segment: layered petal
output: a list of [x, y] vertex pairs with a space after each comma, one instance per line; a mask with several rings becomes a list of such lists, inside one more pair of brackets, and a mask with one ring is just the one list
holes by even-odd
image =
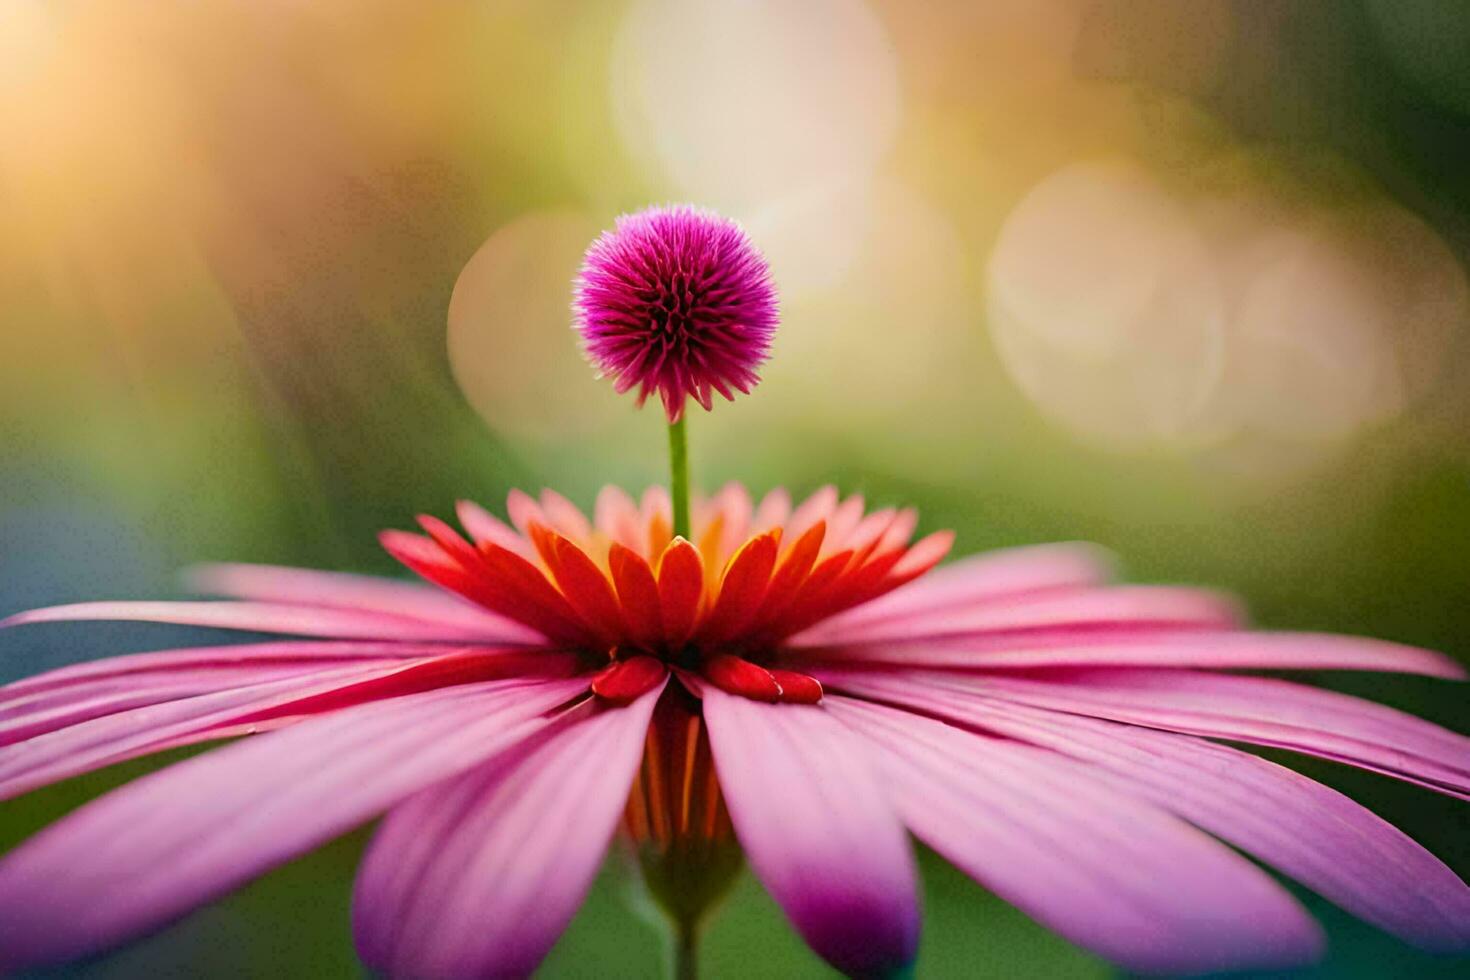
[[1162, 806], [1271, 865], [1355, 915], [1416, 945], [1436, 951], [1470, 950], [1470, 889], [1443, 863], [1401, 831], [1338, 792], [1286, 768], [1238, 750], [1189, 737], [1057, 713], [993, 699], [963, 699], [910, 688], [896, 677], [884, 685], [884, 694], [985, 729], [1059, 751], [1096, 765], [1099, 774], [1121, 790]]
[[522, 625], [437, 588], [415, 582], [402, 582], [371, 576], [264, 565], [225, 563], [198, 566], [188, 571], [187, 580], [196, 591], [252, 601], [375, 612], [471, 630], [490, 640], [508, 643], [537, 643], [541, 637]]
[[583, 550], [566, 537], [533, 524], [531, 530], [533, 540], [561, 595], [580, 620], [589, 626], [603, 650], [615, 646], [626, 631], [619, 601], [612, 584], [604, 573]]
[[534, 557], [534, 550], [530, 543], [515, 530], [474, 502], [462, 500], [456, 504], [456, 516], [477, 546], [482, 547], [487, 545], [502, 547], [512, 551], [527, 559]]
[[[785, 525], [791, 515], [792, 503], [789, 492], [783, 487], [777, 487], [767, 493], [756, 508], [751, 523], [752, 533], [761, 533], [777, 526]], [[800, 530], [793, 534], [789, 527], [786, 534], [793, 538], [799, 536]]]
[[539, 568], [517, 551], [488, 542], [474, 547], [460, 539], [443, 523], [425, 522], [429, 537], [398, 531], [384, 531], [379, 540], [390, 554], [419, 576], [559, 643], [579, 643], [591, 635], [558, 591], [549, 583]]
[[438, 643], [288, 640], [174, 649], [124, 655], [68, 665], [0, 686], [0, 706], [36, 692], [108, 680], [124, 681], [150, 674], [213, 669], [250, 669], [256, 667], [327, 667], [377, 659], [395, 660], [442, 655], [456, 647]]
[[765, 597], [779, 550], [780, 531], [772, 531], [754, 537], [741, 547], [730, 560], [720, 581], [716, 601], [698, 631], [697, 637], [708, 649], [715, 649], [742, 630], [755, 615]]
[[871, 664], [911, 668], [928, 667], [969, 670], [1106, 666], [1186, 667], [1224, 669], [1339, 669], [1411, 673], [1454, 679], [1465, 678], [1465, 669], [1445, 655], [1390, 642], [1354, 636], [1310, 633], [1135, 629], [1101, 630], [1060, 628], [932, 638], [923, 640], [853, 643], [788, 650], [785, 655], [796, 664], [820, 662], [842, 665]]
[[582, 685], [571, 680], [542, 682], [505, 681], [457, 687], [354, 708], [197, 757], [138, 780], [87, 805], [28, 840], [0, 863], [0, 969], [12, 971], [75, 959], [152, 930], [371, 817], [414, 791], [463, 771], [536, 732], [548, 722], [541, 715], [576, 694]]
[[819, 706], [762, 704], [704, 685], [703, 703], [718, 775], [736, 833], [757, 875], [809, 945], [832, 965], [852, 976], [885, 976], [913, 961], [919, 932], [918, 901], [914, 863], [904, 832], [867, 761], [867, 751]]
[[670, 542], [662, 552], [659, 564], [657, 584], [659, 596], [661, 620], [667, 641], [673, 647], [680, 647], [687, 642], [695, 627], [701, 608], [704, 586], [703, 565], [697, 549], [680, 537]]
[[615, 541], [609, 549], [609, 566], [628, 633], [634, 644], [649, 649], [657, 647], [664, 635], [658, 583], [645, 559], [633, 550]]
[[[201, 695], [312, 674], [322, 670], [321, 666], [296, 664], [170, 670], [137, 677], [105, 678], [53, 688], [20, 693], [0, 701], [0, 747], [86, 721], [124, 711]], [[380, 667], [393, 661], [378, 659], [367, 663]], [[354, 666], [349, 660], [343, 666]]]
[[819, 635], [829, 642], [863, 638], [866, 629], [878, 624], [891, 625], [955, 608], [971, 608], [1018, 596], [1101, 585], [1112, 578], [1112, 561], [1102, 549], [1082, 543], [1064, 543], [1009, 549], [963, 558], [938, 568], [913, 583], [822, 623]]
[[1284, 748], [1331, 759], [1417, 783], [1463, 799], [1470, 799], [1470, 738], [1383, 705], [1342, 694], [1276, 679], [1186, 671], [1132, 670], [1082, 670], [1045, 681], [1029, 677], [958, 678], [939, 674], [926, 675], [925, 683], [1060, 711], [1192, 734]]
[[966, 732], [935, 720], [839, 696], [828, 696], [829, 710], [883, 753], [885, 783], [906, 824], [919, 837], [993, 891], [1070, 940], [1126, 968], [1151, 972], [1193, 972], [1300, 964], [1319, 957], [1323, 939], [1316, 924], [1284, 890], [1253, 864], [1161, 809], [1124, 794], [1074, 760], [1043, 749]]
[[843, 635], [856, 642], [911, 641], [943, 637], [983, 635], [990, 633], [1062, 628], [1104, 630], [1112, 628], [1149, 626], [1164, 628], [1198, 627], [1219, 629], [1236, 627], [1241, 617], [1234, 601], [1216, 592], [1189, 588], [1144, 586], [1114, 586], [1105, 588], [1069, 590], [1055, 593], [1046, 591], [1016, 596], [1004, 602], [970, 604], [929, 610], [922, 615], [864, 623], [860, 628], [822, 625], [805, 632], [796, 646], [830, 642]]
[[261, 632], [346, 639], [461, 642], [496, 642], [496, 627], [479, 628], [357, 609], [303, 606], [269, 602], [228, 601], [196, 602], [116, 601], [79, 603], [25, 611], [0, 621], [0, 627], [39, 623], [90, 620], [140, 621]]
[[515, 651], [494, 651], [479, 653], [460, 653], [408, 662], [339, 666], [223, 691], [154, 704], [87, 720], [0, 748], [0, 799], [9, 798], [41, 786], [124, 760], [199, 741], [253, 733], [291, 723], [303, 717], [374, 700], [498, 678], [527, 676], [567, 676], [577, 665], [569, 655]]
[[369, 966], [390, 976], [439, 977], [517, 977], [531, 974], [582, 902], [625, 806], [640, 759], [651, 712], [663, 684], [625, 708], [589, 709], [564, 719], [521, 750], [425, 791], [393, 810], [375, 836], [359, 874], [352, 910], [359, 952]]
[[604, 486], [599, 492], [594, 505], [594, 527], [609, 539], [642, 556], [647, 545], [645, 529], [641, 525], [637, 505], [628, 493], [619, 487], [610, 484]]

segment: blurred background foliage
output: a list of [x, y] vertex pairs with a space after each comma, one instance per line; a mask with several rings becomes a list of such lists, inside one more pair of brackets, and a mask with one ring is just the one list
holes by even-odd
[[[987, 2], [618, 0], [148, 2], [6, 0], [0, 19], [0, 612], [68, 600], [176, 594], [179, 565], [228, 558], [390, 572], [373, 534], [466, 496], [496, 504], [510, 487], [554, 486], [586, 505], [604, 481], [639, 487], [663, 478], [660, 421], [593, 381], [568, 331], [569, 281], [587, 242], [618, 213], [660, 200], [692, 200], [739, 217], [771, 259], [785, 309], [775, 357], [756, 395], [691, 420], [697, 479], [808, 490], [823, 482], [920, 507], [926, 526], [957, 528], [959, 553], [1047, 539], [1091, 538], [1117, 550], [1132, 578], [1216, 583], [1241, 592], [1263, 625], [1381, 635], [1470, 659], [1470, 287], [1470, 6], [1458, 0], [991, 0]], [[70, 972], [86, 975], [353, 975], [346, 900], [360, 833], [133, 948]], [[1108, 971], [926, 856], [927, 921], [920, 977], [1105, 976]], [[542, 972], [565, 977], [646, 976], [658, 963], [657, 935], [629, 910], [613, 867]], [[748, 877], [708, 940], [709, 976], [824, 975]], [[1374, 806], [1467, 874], [1470, 842], [1461, 805], [1371, 775], [1291, 761]], [[0, 681], [77, 659], [198, 640], [173, 629], [90, 625], [8, 633], [0, 644]], [[1461, 975], [1467, 963], [1426, 958], [1304, 896], [1330, 927], [1333, 956], [1309, 976]], [[1419, 680], [1317, 674], [1310, 679], [1469, 728], [1464, 686]], [[107, 787], [159, 763], [150, 760], [70, 783], [0, 806], [0, 849]]]

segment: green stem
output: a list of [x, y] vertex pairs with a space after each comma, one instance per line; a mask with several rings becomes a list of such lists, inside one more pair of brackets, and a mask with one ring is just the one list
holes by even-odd
[[698, 930], [696, 926], [675, 924], [671, 931], [673, 960], [671, 971], [672, 980], [698, 980]]
[[690, 537], [688, 457], [685, 417], [681, 415], [680, 419], [669, 426], [669, 443], [673, 516], [673, 533], [686, 539]]

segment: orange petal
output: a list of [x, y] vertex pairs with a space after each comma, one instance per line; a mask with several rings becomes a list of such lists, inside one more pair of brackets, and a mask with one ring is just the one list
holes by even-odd
[[838, 590], [840, 594], [834, 597], [840, 605], [854, 605], [865, 601], [888, 589], [883, 585], [894, 569], [903, 559], [907, 553], [907, 549], [895, 549], [875, 556], [861, 555], [854, 565], [844, 576]]
[[779, 528], [746, 541], [731, 559], [722, 578], [712, 611], [699, 631], [701, 643], [718, 644], [733, 635], [749, 622], [765, 597], [777, 557], [781, 532]]
[[657, 513], [649, 520], [648, 535], [648, 554], [661, 554], [668, 546], [672, 539], [672, 526], [670, 521], [663, 513]]
[[480, 550], [485, 562], [484, 576], [486, 593], [493, 598], [480, 600], [496, 611], [528, 624], [554, 638], [585, 642], [591, 639], [591, 629], [537, 567], [521, 556], [495, 545], [484, 545]]
[[667, 669], [661, 661], [651, 656], [636, 656], [629, 659], [614, 663], [598, 674], [591, 683], [592, 690], [600, 697], [615, 704], [622, 705], [631, 703], [650, 691], [663, 682], [667, 674]]
[[684, 646], [692, 634], [699, 611], [704, 589], [703, 567], [699, 553], [692, 544], [681, 537], [672, 540], [663, 551], [658, 568], [658, 584], [661, 617], [668, 643], [675, 649]]
[[725, 654], [717, 654], [705, 660], [702, 673], [707, 680], [725, 692], [746, 697], [758, 701], [774, 703], [780, 700], [781, 688], [770, 672], [755, 664], [736, 656]]
[[664, 633], [660, 609], [660, 596], [657, 583], [646, 561], [641, 556], [618, 542], [613, 542], [609, 554], [609, 564], [625, 622], [634, 642], [646, 648], [654, 649], [661, 643]]
[[750, 630], [758, 630], [778, 618], [794, 601], [802, 584], [811, 572], [824, 539], [826, 524], [820, 521], [808, 530], [789, 548], [773, 576], [760, 608], [749, 625]]
[[527, 527], [527, 534], [534, 546], [535, 551], [543, 564], [549, 571], [556, 559], [554, 541], [555, 535], [547, 525], [538, 520], [532, 520]]
[[953, 542], [953, 532], [941, 531], [929, 536], [907, 549], [900, 548], [881, 553], [861, 564], [855, 561], [817, 606], [810, 608], [800, 621], [793, 620], [784, 623], [791, 632], [802, 630], [828, 617], [879, 597], [923, 575], [947, 554]]
[[706, 577], [712, 579], [720, 568], [723, 560], [721, 549], [724, 527], [724, 514], [715, 511], [711, 519], [698, 539], [698, 548], [704, 560]]
[[[890, 590], [886, 583], [892, 569], [905, 555], [905, 549], [897, 549], [869, 559], [866, 553], [856, 556], [836, 582], [815, 602], [810, 605], [801, 620], [788, 622], [788, 627], [794, 631], [801, 630], [841, 611], [856, 606]], [[877, 545], [876, 541], [869, 545], [869, 551]]]
[[543, 535], [548, 542], [544, 556], [548, 551], [547, 562], [558, 588], [572, 608], [596, 633], [600, 642], [607, 646], [616, 645], [622, 637], [623, 627], [621, 608], [606, 575], [577, 545], [561, 535], [543, 530]]
[[819, 609], [854, 557], [851, 552], [844, 551], [820, 560], [804, 583], [799, 588], [796, 595], [787, 608], [766, 629], [766, 633], [780, 638], [789, 635], [794, 631], [790, 623], [805, 621], [813, 609]]

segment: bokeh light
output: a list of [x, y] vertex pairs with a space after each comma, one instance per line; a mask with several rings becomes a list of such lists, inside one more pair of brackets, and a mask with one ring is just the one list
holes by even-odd
[[1074, 165], [1046, 179], [1021, 202], [1002, 230], [990, 264], [990, 327], [1002, 360], [1023, 389], [1044, 408], [1080, 432], [1121, 443], [1182, 438], [1216, 390], [1224, 371], [1225, 297], [1205, 244], [1181, 207], [1139, 170], [1117, 163]]
[[[1300, 447], [1298, 453], [1278, 455], [1282, 472], [1295, 472], [1321, 452], [1400, 415], [1432, 392], [1447, 354], [1463, 336], [1467, 315], [1465, 274], [1443, 240], [1420, 219], [1374, 190], [1339, 203], [1317, 201], [1258, 167], [1214, 166], [1205, 179], [1168, 184], [1137, 163], [1110, 160], [1072, 164], [1042, 181], [1019, 203], [1003, 227], [990, 261], [990, 328], [1003, 364], [1037, 406], [1084, 439], [1109, 447], [1213, 450], [1224, 444], [1275, 438]], [[1231, 174], [1229, 190], [1220, 190], [1221, 174]]]
[[766, 0], [732, 4], [712, 0], [641, 0], [630, 8], [616, 41], [611, 88], [623, 140], [631, 151], [665, 173], [680, 194], [738, 214], [784, 196], [827, 187], [831, 183], [872, 173], [890, 146], [901, 114], [898, 69], [883, 25], [861, 0], [813, 0], [797, 4]]
[[503, 433], [523, 439], [552, 438], [604, 429], [626, 406], [604, 385], [588, 384], [594, 373], [571, 344], [570, 316], [571, 286], [585, 248], [601, 229], [585, 214], [563, 211], [531, 213], [503, 226], [470, 258], [457, 280], [448, 310], [448, 352], [455, 379], [487, 423]]

